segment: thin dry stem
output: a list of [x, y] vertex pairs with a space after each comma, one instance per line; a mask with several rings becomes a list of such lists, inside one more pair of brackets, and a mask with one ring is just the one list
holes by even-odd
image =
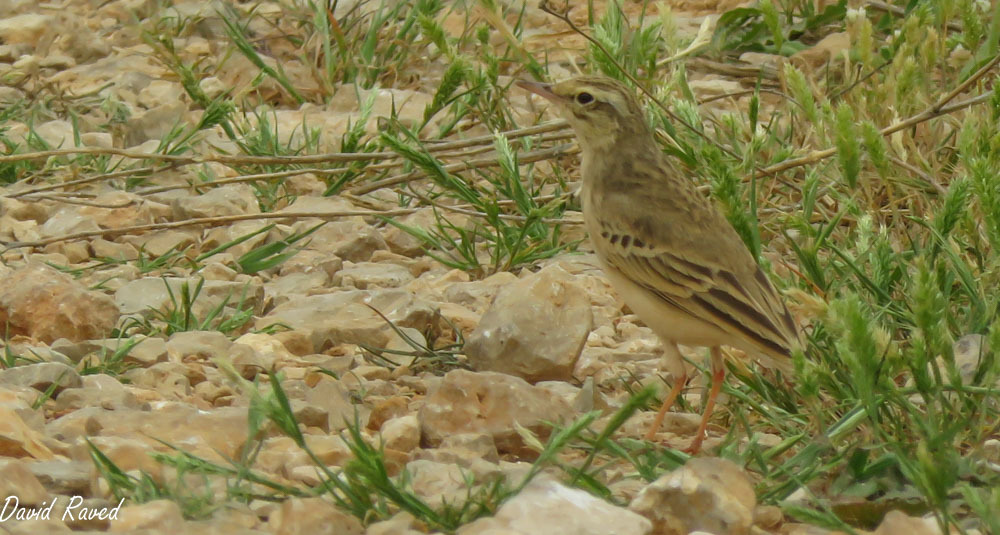
[[51, 195], [39, 195], [28, 198], [33, 201], [38, 201], [45, 200], [55, 202], [107, 209], [118, 209], [127, 207], [136, 204], [137, 200], [128, 200], [115, 204], [100, 203], [83, 200], [77, 197], [86, 197], [93, 198], [93, 195], [78, 195], [74, 194], [73, 196]]
[[57, 156], [80, 155], [105, 155], [118, 156], [140, 160], [154, 160], [170, 162], [176, 165], [186, 165], [212, 163], [220, 163], [228, 165], [290, 165], [391, 159], [399, 156], [393, 153], [331, 153], [302, 156], [233, 156], [214, 154], [199, 156], [186, 156], [151, 153], [125, 149], [86, 147], [77, 147], [0, 156], [0, 164], [44, 159]]
[[147, 195], [180, 189], [197, 188], [210, 188], [229, 184], [273, 180], [291, 177], [309, 173], [323, 175], [330, 175], [344, 173], [346, 169], [304, 168], [285, 171], [245, 175], [203, 182], [190, 182], [186, 184], [177, 184], [152, 187], [136, 191], [137, 195]]
[[147, 167], [129, 170], [125, 170], [102, 174], [61, 183], [48, 185], [20, 191], [4, 195], [0, 197], [13, 198], [18, 198], [54, 190], [96, 182], [141, 174], [151, 173], [164, 171], [175, 167], [174, 164], [158, 167]]
[[28, 242], [7, 242], [0, 255], [14, 249], [45, 246], [49, 244], [95, 237], [107, 237], [158, 230], [181, 228], [191, 226], [215, 226], [247, 220], [292, 219], [314, 218], [323, 219], [336, 219], [346, 217], [396, 216], [412, 214], [417, 209], [398, 209], [394, 210], [372, 211], [298, 212], [278, 212], [254, 214], [243, 214], [213, 217], [195, 218], [179, 221], [130, 226], [112, 229], [104, 229], [80, 232]]
[[[361, 195], [372, 192], [385, 187], [389, 187], [424, 178], [428, 175], [422, 171], [413, 171], [404, 174], [357, 186], [348, 191], [355, 195]], [[580, 151], [576, 145], [565, 144], [545, 149], [519, 154], [518, 163], [530, 163], [576, 153]], [[461, 172], [469, 169], [499, 166], [498, 159], [489, 157], [451, 164], [443, 166], [444, 170], [449, 173]]]
[[[969, 99], [948, 105], [941, 106], [935, 111], [936, 104], [924, 111], [911, 117], [893, 124], [881, 130], [880, 135], [886, 136], [934, 118], [985, 102], [992, 98], [992, 94], [984, 94]], [[836, 154], [835, 147], [822, 150], [814, 151], [802, 157], [786, 160], [758, 171], [757, 178], [774, 175], [793, 168], [805, 166], [820, 161]]]
[[930, 175], [924, 172], [918, 168], [894, 156], [889, 156], [888, 159], [894, 164], [907, 170], [921, 179], [929, 185], [936, 193], [941, 194], [946, 193], [946, 189]]
[[[988, 93], [953, 104], [948, 104], [954, 98], [984, 76], [995, 66], [1000, 62], [1000, 53], [989, 62], [955, 88], [944, 95], [933, 104], [922, 112], [884, 128], [879, 132], [883, 137], [932, 119], [947, 114], [984, 102], [992, 98], [992, 94]], [[776, 174], [789, 169], [811, 164], [836, 154], [836, 148], [829, 148], [821, 151], [815, 151], [805, 156], [784, 161], [759, 171], [757, 178]]]
[[[332, 153], [323, 155], [279, 157], [282, 162], [270, 161], [270, 157], [232, 157], [228, 156], [182, 157], [167, 155], [140, 153], [118, 149], [105, 149], [84, 147], [0, 156], [0, 163], [48, 158], [54, 156], [80, 154], [109, 154], [127, 157], [170, 161], [167, 165], [128, 169], [55, 184], [46, 185], [6, 194], [0, 197], [19, 198], [50, 191], [123, 177], [153, 174], [178, 167], [211, 161], [229, 164], [250, 164], [279, 163], [292, 164], [386, 160], [391, 161], [369, 165], [366, 170], [377, 171], [399, 167], [406, 163], [396, 153]], [[192, 187], [211, 187], [235, 183], [279, 179], [306, 173], [331, 175], [345, 173], [347, 169], [310, 168], [278, 172], [247, 175], [194, 184], [153, 187], [137, 192], [142, 195]], [[490, 151], [496, 135], [490, 134], [461, 140], [442, 142], [427, 142], [426, 149], [440, 158], [463, 158], [470, 156], [470, 151], [460, 151], [465, 148], [481, 146], [482, 151]], [[569, 125], [562, 119], [513, 130], [502, 133], [511, 141], [534, 135], [567, 130]], [[542, 142], [560, 140], [572, 136], [568, 132], [541, 137]]]
[[[441, 203], [418, 192], [411, 190], [396, 190], [401, 194], [414, 197], [427, 204], [440, 209], [464, 215], [486, 218], [489, 215], [482, 212], [461, 206], [453, 206]], [[583, 221], [549, 218], [543, 218], [538, 220], [548, 224], [583, 224]], [[497, 217], [503, 220], [523, 222], [529, 221], [527, 217], [514, 214], [498, 214]]]
[[[186, 156], [151, 153], [125, 149], [90, 147], [77, 147], [75, 148], [57, 149], [0, 156], [0, 164], [44, 159], [57, 156], [80, 155], [105, 155], [118, 156], [140, 160], [152, 160], [167, 161], [177, 165], [186, 165], [210, 163], [220, 163], [228, 165], [288, 165], [397, 159], [398, 155], [392, 152], [364, 153], [330, 153], [301, 156], [233, 156], [214, 154], [199, 156]], [[554, 121], [535, 126], [504, 132], [505, 136], [511, 139], [562, 129], [567, 126], [565, 121]], [[454, 149], [486, 143], [492, 143], [494, 136], [489, 135], [457, 141], [429, 144], [427, 149], [431, 152]]]

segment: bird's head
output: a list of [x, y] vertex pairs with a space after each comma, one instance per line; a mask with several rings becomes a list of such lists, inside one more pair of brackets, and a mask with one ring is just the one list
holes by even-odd
[[636, 139], [644, 141], [650, 138], [649, 128], [646, 123], [643, 111], [631, 90], [616, 80], [600, 76], [581, 76], [553, 84], [519, 81], [517, 85], [549, 100], [556, 107], [557, 113], [571, 124], [583, 149], [612, 146], [619, 142]]

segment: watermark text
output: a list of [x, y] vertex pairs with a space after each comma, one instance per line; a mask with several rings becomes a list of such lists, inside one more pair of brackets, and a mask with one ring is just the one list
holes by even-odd
[[[4, 501], [3, 506], [0, 510], [0, 522], [11, 520], [23, 521], [36, 519], [47, 520], [51, 519], [52, 512], [60, 498], [55, 496], [50, 503], [46, 501], [39, 505], [35, 504], [31, 506], [21, 506], [18, 496], [8, 496]], [[61, 521], [68, 521], [117, 519], [118, 513], [124, 502], [124, 497], [115, 507], [83, 507], [84, 499], [80, 496], [72, 496], [65, 508], [61, 510]]]

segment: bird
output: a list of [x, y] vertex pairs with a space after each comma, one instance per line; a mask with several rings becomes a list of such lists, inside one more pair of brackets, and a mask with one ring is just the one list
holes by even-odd
[[573, 129], [581, 151], [581, 202], [585, 226], [603, 271], [626, 304], [663, 341], [663, 365], [673, 376], [672, 386], [644, 438], [653, 441], [664, 418], [687, 382], [687, 372], [678, 345], [710, 348], [712, 383], [699, 426], [687, 452], [698, 453], [726, 373], [721, 346], [738, 348], [768, 368], [776, 368], [789, 378], [793, 377], [792, 353], [799, 344], [798, 330], [785, 303], [731, 224], [711, 199], [700, 193], [692, 179], [681, 173], [658, 143], [634, 92], [618, 80], [602, 76], [580, 76], [552, 84], [519, 80], [516, 85], [548, 100]]

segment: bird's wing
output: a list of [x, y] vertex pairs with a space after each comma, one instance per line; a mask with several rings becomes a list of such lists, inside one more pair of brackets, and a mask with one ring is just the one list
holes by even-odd
[[[634, 204], [630, 210], [601, 210], [603, 214], [620, 214], [616, 217], [598, 217], [596, 235], [590, 237], [608, 263], [632, 280], [671, 305], [732, 335], [785, 368], [792, 345], [798, 342], [797, 329], [784, 303], [734, 230], [720, 213], [710, 203], [696, 205], [694, 210], [683, 213], [655, 213], [648, 207], [639, 209]], [[685, 217], [695, 225], [671, 225], [673, 217]]]

